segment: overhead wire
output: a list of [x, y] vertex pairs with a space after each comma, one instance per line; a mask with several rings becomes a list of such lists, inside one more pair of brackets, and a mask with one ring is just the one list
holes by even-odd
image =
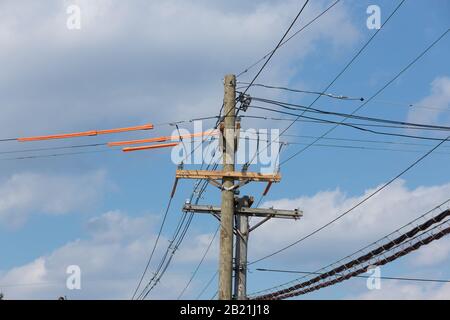
[[[331, 93], [323, 93], [318, 91], [314, 91], [308, 90], [291, 88], [283, 86], [278, 86], [256, 83], [252, 86], [258, 87], [281, 90], [298, 93], [302, 93], [320, 95], [339, 100], [356, 101], [365, 101], [364, 97], [355, 97], [343, 95], [339, 95]], [[392, 105], [397, 106], [402, 106], [407, 108], [411, 110], [418, 109], [424, 109], [444, 111], [450, 112], [450, 108], [413, 103], [407, 102], [403, 102], [381, 99], [376, 99], [372, 102], [378, 102], [384, 104]], [[238, 81], [236, 82], [244, 85], [249, 83]], [[239, 90], [245, 88], [245, 86], [236, 88]]]
[[[401, 247], [406, 242], [410, 242], [440, 227], [444, 224], [448, 223], [450, 219], [444, 220], [450, 216], [450, 210], [448, 209], [430, 218], [424, 222], [416, 226], [392, 240], [388, 237], [402, 229], [412, 225], [444, 204], [449, 202], [450, 200], [446, 200], [444, 203], [436, 207], [398, 229], [386, 236], [348, 256], [336, 262], [318, 270], [316, 272], [321, 274], [320, 276], [300, 283], [301, 282], [297, 282], [305, 277], [290, 282], [281, 286], [291, 285], [290, 287], [285, 289], [276, 289], [281, 287], [280, 285], [264, 291], [272, 291], [272, 293], [263, 295], [262, 297], [275, 296], [279, 296], [311, 285], [332, 276], [338, 275], [345, 271], [353, 268], [366, 262], [370, 265], [374, 265], [371, 259], [393, 251]], [[320, 272], [327, 268], [351, 257], [384, 240], [388, 241], [366, 253], [338, 266], [327, 272]], [[296, 282], [298, 284], [292, 285], [288, 284]], [[434, 227], [430, 229], [434, 225]]]
[[[168, 247], [158, 267], [153, 276], [141, 292], [138, 297], [144, 299], [148, 294], [155, 286], [150, 287], [152, 282], [156, 277], [163, 267], [163, 263], [166, 261], [167, 255], [171, 247], [172, 243]], [[133, 295], [133, 300], [148, 270], [150, 263], [150, 261], [156, 248], [159, 237], [158, 236], [148, 262], [145, 268], [138, 285]], [[175, 231], [172, 242], [175, 241], [181, 229], [181, 226], [184, 222], [186, 218], [186, 214], [183, 214]], [[165, 271], [168, 267], [177, 247], [181, 242], [184, 238], [185, 232], [181, 239], [173, 250], [170, 259], [156, 283], [160, 280]], [[191, 151], [190, 155], [188, 155], [186, 146], [183, 141], [183, 144], [186, 155], [181, 163], [182, 163], [190, 156], [194, 153], [198, 146]], [[165, 213], [164, 216], [163, 222], [160, 228], [161, 233], [173, 196], [172, 194], [169, 201], [169, 204]], [[207, 137], [202, 137], [202, 142], [198, 145], [202, 145], [208, 138], [212, 134], [211, 130]], [[181, 135], [178, 127], [179, 121], [175, 123], [169, 123], [169, 125], [175, 125], [181, 139]], [[186, 233], [192, 219], [192, 218], [192, 216], [186, 229]], [[194, 187], [194, 191], [190, 198], [192, 198], [195, 191]], [[206, 117], [210, 119], [218, 117]]]
[[[336, 122], [323, 120], [321, 119], [314, 120], [310, 119], [305, 119], [299, 118], [301, 119], [291, 118], [283, 118], [263, 116], [251, 115], [241, 115], [240, 118], [249, 118], [270, 121], [285, 121], [297, 123], [297, 122], [306, 123], [320, 124], [324, 124], [328, 125], [338, 123]], [[375, 127], [379, 128], [400, 129], [422, 130], [433, 131], [438, 131], [437, 129], [425, 128], [406, 126], [382, 125], [379, 124], [361, 123], [345, 122], [349, 125], [352, 125], [362, 127]], [[283, 136], [287, 135], [284, 132]], [[440, 138], [436, 140], [441, 140]]]
[[[153, 276], [147, 284], [146, 286], [138, 297], [141, 299], [145, 299], [148, 295], [155, 287], [159, 282], [165, 273], [169, 266], [175, 253], [178, 249], [182, 242], [188, 230], [193, 218], [194, 214], [185, 212], [180, 219], [169, 246], [167, 248]], [[208, 185], [207, 181], [202, 179], [198, 179], [190, 198], [190, 201], [192, 201], [195, 194], [198, 192], [195, 202], [197, 204]], [[210, 162], [207, 167], [208, 169], [214, 157], [212, 157]], [[199, 190], [198, 188], [201, 182], [203, 183]], [[217, 163], [213, 165], [217, 168]], [[203, 143], [206, 139], [203, 139], [202, 142]], [[195, 150], [195, 148], [191, 153], [191, 155]]]
[[[357, 275], [356, 278], [372, 279], [393, 280], [406, 281], [419, 282], [423, 282], [446, 283], [450, 283], [450, 280], [444, 279], [419, 278], [411, 277], [402, 277], [382, 276], [378, 276], [374, 275], [368, 276]], [[271, 269], [263, 268], [257, 268], [256, 271], [268, 272], [283, 273], [303, 274], [310, 275], [322, 275], [325, 273], [296, 270]], [[338, 274], [341, 275], [343, 274]]]
[[[374, 33], [357, 52], [344, 67], [322, 91], [322, 93], [326, 93], [333, 85], [348, 69], [353, 63], [362, 53], [369, 45], [378, 34], [391, 19], [400, 8], [406, 0], [401, 0], [399, 3], [391, 13], [382, 24], [379, 29], [377, 29]], [[283, 135], [286, 131], [290, 129], [295, 122], [295, 120], [287, 126], [287, 127], [283, 129], [280, 135]], [[323, 96], [319, 94], [308, 106], [311, 107]], [[297, 117], [297, 119], [301, 117]]]
[[[313, 117], [302, 115], [295, 114], [295, 113], [278, 110], [262, 107], [258, 107], [259, 109], [263, 109], [274, 112], [289, 115], [297, 115], [301, 118], [312, 120], [321, 121], [326, 122], [330, 124], [338, 124], [347, 127], [370, 133], [381, 135], [392, 136], [417, 139], [426, 140], [440, 141], [444, 140], [444, 139], [407, 134], [393, 133], [380, 131], [364, 128], [361, 126], [348, 123], [335, 121], [321, 118]], [[291, 159], [289, 157], [288, 160], [283, 160], [280, 164], [280, 166]], [[271, 145], [275, 141], [273, 140], [267, 145]], [[267, 150], [268, 146], [267, 146], [263, 150]], [[251, 162], [256, 158], [255, 156]], [[307, 145], [313, 145], [312, 143]], [[432, 129], [435, 130], [437, 129]]]
[[316, 234], [342, 218], [366, 202], [393, 183], [395, 181], [409, 171], [426, 158], [431, 154], [450, 138], [449, 136], [444, 140], [443, 140], [436, 145], [423, 155], [395, 176], [367, 196], [345, 211], [330, 221], [323, 225], [317, 228], [311, 232], [295, 241], [273, 252], [255, 260], [248, 264], [250, 265], [265, 260], [268, 258], [278, 254], [302, 242]]
[[[450, 197], [444, 201], [412, 220], [402, 225], [393, 231], [385, 235], [379, 239], [370, 243], [362, 248], [326, 266], [315, 271], [317, 272], [321, 272], [326, 269], [334, 266], [338, 264], [359, 254], [361, 254], [366, 250], [374, 246], [379, 245], [379, 243], [385, 240], [391, 241], [390, 237], [398, 233], [402, 230], [416, 223], [420, 220], [425, 219], [429, 215], [438, 209], [443, 210], [442, 208], [446, 205], [450, 209]], [[268, 291], [266, 290], [259, 291], [254, 294]], [[280, 288], [282, 286], [277, 286], [269, 289]], [[294, 282], [292, 280], [284, 285]], [[307, 276], [300, 278], [301, 280]]]
[[[423, 51], [416, 57], [407, 65], [402, 69], [390, 80], [369, 98], [366, 100], [359, 106], [351, 112], [351, 116], [354, 114], [369, 103], [395, 81], [405, 72], [419, 60], [432, 48], [447, 35], [450, 30], [450, 28], [448, 28], [434, 41]], [[283, 161], [282, 165], [283, 164], [289, 161], [303, 152], [310, 147], [306, 146]], [[326, 136], [327, 134], [331, 132], [340, 125], [342, 125], [347, 118], [345, 118], [338, 124], [337, 124], [325, 132], [322, 136]], [[321, 139], [316, 139], [318, 140], [312, 142], [311, 145], [320, 140]]]
[[194, 270], [194, 271], [191, 276], [187, 283], [178, 296], [178, 300], [180, 299], [188, 288], [195, 277], [200, 267], [203, 263], [213, 243], [216, 238], [217, 234], [220, 229], [220, 224], [216, 229], [216, 230], [211, 239], [202, 256], [202, 257]]
[[[449, 126], [438, 125], [418, 123], [403, 121], [394, 120], [382, 118], [363, 116], [358, 115], [339, 112], [328, 111], [326, 110], [314, 108], [309, 108], [302, 105], [290, 103], [274, 100], [252, 97], [253, 100], [262, 102], [268, 104], [276, 105], [285, 109], [297, 111], [304, 111], [310, 113], [316, 113], [341, 117], [366, 121], [400, 125], [405, 126], [414, 126], [424, 128], [429, 128], [439, 130], [450, 130]], [[280, 110], [262, 107], [251, 105], [248, 106], [251, 108], [259, 109], [277, 112]]]
[[131, 298], [133, 301], [138, 291], [147, 272], [158, 244], [166, 221], [167, 217], [173, 198], [174, 197], [170, 197], [163, 215], [163, 219], [160, 226], [156, 239], [152, 248], [151, 252], [139, 281], [137, 286]]
[[[412, 243], [414, 239], [409, 240], [405, 243], [411, 243], [409, 246], [389, 256], [385, 257], [385, 255], [381, 256], [378, 260], [373, 261], [369, 264], [372, 266], [381, 266], [394, 261], [414, 251], [419, 249], [419, 248], [443, 237], [450, 233], [450, 227], [448, 227], [435, 234], [429, 236], [414, 243]], [[276, 299], [284, 299], [301, 295], [315, 291], [326, 287], [331, 286], [361, 274], [367, 271], [367, 265], [356, 270], [352, 271], [347, 274], [341, 276], [337, 276], [335, 279], [320, 283], [307, 289], [294, 291], [276, 297]], [[431, 229], [438, 229], [449, 221], [446, 221], [437, 226]], [[428, 235], [428, 230], [422, 234], [413, 238], [418, 238], [422, 235]]]
[[[247, 91], [248, 91], [259, 76], [267, 65], [282, 43], [290, 31], [297, 21], [300, 16], [304, 10], [309, 1], [310, 0], [306, 0], [301, 8], [293, 20], [288, 28], [285, 32], [280, 40], [275, 47], [271, 52], [259, 70], [250, 82], [246, 89], [244, 90], [243, 94], [245, 95]], [[237, 115], [239, 112], [239, 108], [236, 113]]]
[[[327, 97], [339, 100], [346, 100], [350, 101], [355, 100], [360, 101], [364, 101], [364, 97], [354, 97], [329, 93], [324, 92], [314, 91], [296, 89], [280, 86], [267, 85], [267, 84], [254, 83], [253, 86], [256, 87], [261, 87], [271, 89], [275, 89], [293, 92], [300, 93], [304, 93], [318, 95], [327, 96]], [[239, 82], [239, 83], [248, 85], [250, 83], [243, 82]]]
[[200, 298], [209, 287], [214, 280], [217, 276], [218, 275], [218, 271], [215, 271], [215, 272], [211, 278], [210, 278], [206, 284], [199, 293], [196, 298], [196, 300], [199, 300]]
[[322, 11], [320, 13], [307, 23], [301, 28], [295, 32], [285, 40], [278, 46], [267, 53], [262, 57], [255, 62], [250, 65], [242, 71], [236, 76], [238, 78], [249, 71], [257, 65], [268, 58], [270, 56], [269, 55], [273, 54], [275, 50], [281, 47], [303, 31], [326, 13], [341, 1], [342, 0], [336, 0], [329, 6]]

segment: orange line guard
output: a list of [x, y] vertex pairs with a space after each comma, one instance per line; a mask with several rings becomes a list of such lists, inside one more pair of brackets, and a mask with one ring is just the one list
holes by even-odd
[[127, 147], [122, 149], [123, 152], [127, 152], [143, 150], [153, 149], [169, 147], [173, 147], [179, 144], [179, 142], [175, 142], [173, 143], [158, 144], [152, 145], [143, 146], [133, 147]]
[[78, 137], [89, 136], [93, 136], [105, 134], [125, 132], [132, 131], [153, 129], [153, 124], [147, 124], [145, 125], [136, 126], [102, 130], [93, 130], [81, 132], [64, 134], [49, 135], [17, 138], [18, 141], [23, 142], [36, 141], [45, 140], [58, 139]]

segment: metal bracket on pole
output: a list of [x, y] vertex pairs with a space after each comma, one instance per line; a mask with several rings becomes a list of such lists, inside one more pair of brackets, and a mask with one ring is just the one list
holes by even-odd
[[251, 181], [249, 180], [244, 180], [242, 181], [238, 184], [236, 184], [230, 187], [224, 187], [221, 183], [216, 180], [212, 179], [207, 179], [208, 182], [212, 185], [216, 187], [221, 190], [233, 191], [234, 190], [238, 189], [243, 186], [249, 183]]
[[[169, 197], [173, 198], [175, 194], [179, 178], [177, 177], [176, 176], [174, 183], [171, 193], [171, 196]], [[178, 166], [178, 170], [182, 170], [183, 168], [183, 162], [181, 162]]]
[[223, 190], [223, 185], [216, 180], [212, 179], [207, 179], [208, 182], [212, 185], [220, 189], [221, 190]]
[[267, 217], [256, 224], [249, 229], [249, 232], [251, 232], [263, 224], [268, 221], [273, 217], [271, 216], [269, 216]]

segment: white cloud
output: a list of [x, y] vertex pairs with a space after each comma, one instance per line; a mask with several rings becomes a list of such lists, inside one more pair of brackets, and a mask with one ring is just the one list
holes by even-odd
[[[93, 128], [128, 123], [168, 120], [174, 121], [173, 114], [181, 118], [216, 113], [222, 98], [221, 78], [227, 73], [237, 72], [273, 48], [299, 8], [299, 1], [262, 1], [243, 4], [237, 1], [217, 2], [193, 0], [189, 1], [170, 0], [161, 2], [134, 1], [132, 5], [126, 2], [82, 0], [76, 1], [19, 2], [15, 1], [2, 1], [0, 5], [0, 60], [4, 61], [0, 81], [3, 115], [0, 121], [0, 134], [5, 135], [21, 135], [84, 128]], [[351, 46], [359, 37], [345, 4], [339, 4], [304, 32], [279, 51], [261, 77], [261, 81], [284, 84], [301, 68], [305, 57], [313, 53], [320, 43], [330, 43], [337, 53]], [[66, 5], [70, 3], [80, 4], [82, 14], [82, 28], [79, 32], [66, 30]], [[301, 19], [302, 25], [321, 11], [329, 1], [310, 2]], [[27, 125], [25, 129], [11, 123]]]
[[432, 266], [436, 265], [445, 261], [449, 258], [450, 254], [450, 239], [443, 239], [432, 243], [419, 250], [417, 254], [415, 255], [413, 263], [419, 267], [424, 266]]
[[439, 285], [433, 284], [418, 285], [414, 284], [405, 284], [400, 281], [383, 281], [380, 290], [374, 290], [368, 291], [358, 296], [352, 297], [353, 299], [376, 300], [392, 300], [396, 299], [405, 300], [422, 300], [426, 299], [433, 300], [446, 300], [450, 299], [450, 284]]
[[103, 170], [79, 175], [61, 175], [30, 173], [22, 173], [14, 174], [5, 181], [0, 184], [0, 222], [7, 225], [15, 227], [19, 226], [24, 223], [29, 215], [38, 213], [55, 214], [64, 214], [80, 210], [84, 210], [93, 206], [102, 194], [106, 187], [106, 174]]
[[[6, 286], [2, 288], [8, 298], [39, 298], [52, 299], [60, 295], [66, 295], [72, 299], [83, 298], [128, 299], [136, 285], [154, 241], [160, 222], [152, 214], [141, 217], [130, 217], [119, 211], [110, 211], [87, 222], [88, 238], [72, 241], [48, 254], [40, 257], [28, 264], [0, 273], [0, 284], [42, 283], [47, 285]], [[450, 184], [409, 189], [402, 180], [390, 187], [388, 191], [344, 218], [338, 223], [301, 245], [265, 262], [267, 266], [275, 262], [287, 269], [293, 267], [314, 270], [358, 249], [420, 215], [448, 197], [450, 193]], [[328, 221], [361, 199], [364, 195], [350, 197], [339, 191], [320, 192], [314, 196], [288, 200], [275, 201], [265, 204], [283, 208], [301, 207], [305, 212], [304, 218], [297, 222], [274, 220], [252, 233], [249, 251], [252, 257], [260, 256], [304, 235], [316, 227]], [[176, 297], [181, 291], [210, 241], [212, 234], [191, 232], [176, 255], [162, 282], [157, 286], [151, 297], [163, 299]], [[402, 259], [410, 262], [405, 265], [415, 271], [421, 262], [433, 262], [432, 266], [438, 268], [448, 262], [448, 250], [431, 246]], [[448, 298], [448, 291], [429, 289], [427, 285], [398, 286], [396, 293], [392, 291], [392, 297], [406, 298], [419, 296]], [[73, 264], [80, 265], [82, 272], [82, 291], [68, 291], [65, 287], [66, 267]], [[217, 240], [201, 270], [217, 265]], [[168, 239], [163, 236], [150, 269], [154, 269], [168, 243]], [[203, 283], [195, 279], [185, 297], [198, 293]], [[363, 292], [360, 298], [376, 297], [377, 293], [371, 292], [366, 296]], [[384, 289], [388, 291], [392, 282], [383, 281]], [[435, 242], [447, 248], [446, 239]], [[163, 235], [172, 233], [167, 228]]]
[[442, 76], [434, 79], [431, 84], [431, 94], [414, 104], [415, 105], [428, 107], [426, 108], [411, 108], [408, 114], [408, 121], [411, 122], [427, 123], [431, 124], [436, 123], [440, 123], [449, 124], [450, 118], [444, 118], [445, 113], [444, 109], [450, 107], [450, 77], [446, 76]]
[[[299, 267], [300, 262], [303, 267], [310, 268], [321, 267], [338, 259], [382, 237], [448, 199], [450, 194], [450, 184], [409, 189], [406, 185], [404, 180], [399, 180], [379, 194], [317, 234], [272, 259], [261, 262], [268, 264], [277, 263]], [[357, 196], [348, 196], [339, 190], [320, 192], [313, 196], [267, 202], [263, 206], [271, 206], [279, 208], [299, 208], [304, 211], [304, 217], [295, 222], [276, 219], [262, 226], [259, 230], [254, 232], [250, 246], [251, 260], [272, 252], [306, 235], [335, 218], [373, 192], [374, 187]], [[300, 261], [297, 257], [302, 257]]]
[[[325, 229], [286, 251], [252, 266], [254, 268], [263, 267], [315, 271], [332, 263], [360, 249], [397, 229], [448, 199], [450, 194], [450, 184], [431, 186], [423, 186], [412, 189], [408, 188], [404, 180], [398, 180], [384, 191]], [[304, 211], [304, 217], [295, 222], [276, 219], [262, 226], [259, 231], [255, 231], [251, 237], [249, 253], [251, 261], [273, 252], [303, 237], [337, 217], [373, 192], [375, 188], [370, 188], [360, 195], [350, 196], [339, 190], [319, 192], [315, 195], [267, 202], [263, 205], [288, 209], [299, 208]], [[437, 241], [389, 265], [390, 270], [400, 270], [400, 276], [419, 272], [418, 277], [438, 278], [436, 270], [446, 270], [449, 259], [448, 239], [443, 238]], [[450, 299], [448, 288], [440, 290], [438, 285], [429, 290], [427, 284], [411, 284], [400, 283], [396, 290], [390, 291], [391, 281], [383, 281], [384, 288], [381, 292], [373, 291], [367, 293], [352, 282], [347, 282], [339, 289], [344, 297], [350, 292], [363, 292], [355, 298], [413, 299], [417, 297]], [[434, 212], [441, 212], [450, 206], [446, 204]], [[268, 285], [264, 284], [254, 290], [265, 289]], [[321, 297], [327, 296], [326, 288]], [[399, 275], [398, 271], [390, 274]], [[274, 283], [279, 284], [287, 280]]]
[[[144, 217], [130, 217], [119, 211], [111, 211], [90, 220], [87, 224], [89, 237], [72, 241], [48, 254], [40, 257], [28, 264], [0, 273], [0, 288], [8, 299], [52, 299], [65, 295], [70, 299], [129, 299], [132, 294], [144, 267], [155, 240], [159, 222], [152, 214]], [[176, 253], [177, 260], [173, 264], [182, 263], [182, 272], [170, 268], [162, 280], [150, 297], [161, 299], [172, 298], [180, 293], [190, 275], [186, 270], [192, 270], [200, 258], [211, 238], [212, 234], [199, 234], [191, 237], [184, 242], [183, 249]], [[81, 290], [68, 290], [65, 286], [67, 274], [65, 269], [70, 265], [78, 265], [81, 269]], [[168, 239], [162, 237], [151, 267], [151, 271], [159, 260], [163, 250], [168, 243]], [[192, 288], [196, 285], [194, 281]]]

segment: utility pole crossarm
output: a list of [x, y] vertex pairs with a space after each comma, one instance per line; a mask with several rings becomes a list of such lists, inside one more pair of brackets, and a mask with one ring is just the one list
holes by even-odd
[[[303, 212], [297, 209], [291, 210], [286, 210], [270, 208], [269, 209], [261, 208], [254, 208], [242, 207], [235, 210], [235, 214], [239, 214], [248, 216], [261, 217], [286, 218], [284, 219], [298, 219], [303, 216]], [[187, 212], [204, 213], [221, 214], [221, 208], [217, 206], [207, 205], [199, 205], [185, 204], [182, 211]]]

